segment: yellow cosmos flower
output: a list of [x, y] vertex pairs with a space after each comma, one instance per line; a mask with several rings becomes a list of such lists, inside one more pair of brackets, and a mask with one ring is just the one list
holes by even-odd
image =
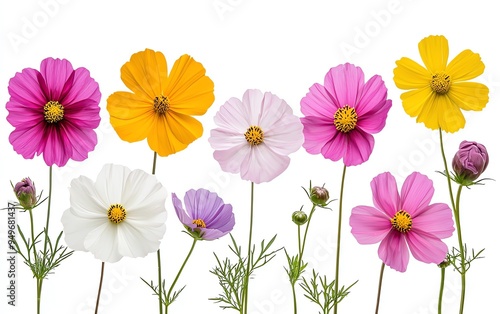
[[417, 122], [422, 122], [430, 129], [441, 129], [448, 132], [455, 132], [464, 127], [465, 120], [461, 110], [470, 110], [479, 111], [483, 109], [488, 101], [488, 88], [483, 84], [467, 81], [476, 77], [483, 73], [485, 67], [479, 55], [467, 49], [459, 54], [448, 64], [448, 40], [443, 36], [429, 36], [419, 42], [419, 51], [425, 68], [411, 59], [404, 57], [396, 62], [397, 66], [394, 70], [394, 80], [397, 87], [404, 90], [411, 90], [400, 95], [405, 112], [412, 117], [417, 117]]
[[107, 100], [107, 109], [110, 115], [110, 122], [121, 139], [130, 142], [140, 141], [147, 138], [150, 148], [161, 156], [166, 156], [185, 149], [188, 145], [201, 136], [203, 132], [202, 124], [191, 115], [203, 115], [214, 102], [214, 85], [211, 79], [205, 75], [205, 69], [202, 64], [196, 61], [188, 55], [183, 55], [175, 62], [169, 74], [166, 59], [162, 53], [147, 49], [131, 56], [130, 61], [124, 64], [121, 69], [121, 78], [124, 83], [132, 92], [114, 92]]

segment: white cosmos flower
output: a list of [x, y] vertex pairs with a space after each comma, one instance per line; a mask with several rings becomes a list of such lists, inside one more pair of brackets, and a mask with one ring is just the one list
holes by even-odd
[[72, 180], [70, 188], [70, 208], [63, 213], [62, 220], [66, 243], [72, 250], [90, 251], [96, 258], [105, 262], [118, 262], [123, 256], [132, 257], [143, 257], [150, 253], [157, 251], [166, 229], [165, 223], [167, 215], [165, 205], [167, 191], [155, 177], [141, 170], [132, 171], [123, 166], [107, 164], [103, 167], [95, 183], [86, 177], [82, 176]]

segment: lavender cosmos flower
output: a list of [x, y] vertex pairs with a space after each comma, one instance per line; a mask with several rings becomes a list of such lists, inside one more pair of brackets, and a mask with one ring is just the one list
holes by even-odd
[[480, 175], [484, 172], [488, 165], [489, 161], [489, 157], [486, 149], [484, 145], [471, 141], [462, 141], [457, 152], [452, 161], [452, 166], [458, 179], [462, 181], [472, 182], [479, 178]]
[[33, 181], [29, 177], [23, 179], [14, 186], [14, 193], [15, 193], [20, 205], [27, 210], [31, 209], [36, 206], [37, 200], [36, 189]]
[[172, 193], [172, 201], [179, 219], [190, 231], [192, 236], [205, 240], [214, 240], [223, 236], [232, 231], [235, 223], [234, 215], [230, 204], [225, 204], [221, 198], [217, 194], [204, 189], [192, 190], [187, 191], [184, 198], [184, 202], [186, 206], [186, 210], [184, 210], [181, 202], [177, 197], [175, 193]]

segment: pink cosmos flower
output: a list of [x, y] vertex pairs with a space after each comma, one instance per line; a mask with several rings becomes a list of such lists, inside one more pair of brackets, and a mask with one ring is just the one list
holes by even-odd
[[387, 99], [387, 90], [380, 76], [376, 75], [371, 78], [365, 83], [362, 69], [351, 64], [347, 63], [330, 69], [325, 77], [324, 86], [316, 83], [311, 87], [306, 95], [301, 101], [301, 111], [306, 117], [300, 118], [304, 128], [305, 141], [303, 147], [311, 154], [321, 154], [326, 158], [337, 161], [342, 158], [346, 166], [358, 165], [366, 161], [372, 153], [374, 145], [374, 139], [372, 135], [381, 131], [385, 125], [388, 112], [392, 105], [392, 101]]
[[10, 99], [5, 106], [9, 112], [7, 119], [15, 129], [9, 136], [9, 140], [15, 151], [26, 159], [31, 159], [36, 155], [43, 154], [44, 161], [49, 166], [53, 165], [64, 166], [70, 158], [77, 161], [85, 160], [88, 156], [88, 152], [93, 150], [97, 143], [97, 136], [94, 130], [100, 123], [99, 113], [100, 109], [98, 105], [101, 97], [98, 84], [91, 78], [88, 70], [84, 68], [74, 69], [69, 61], [60, 59], [46, 58], [41, 63], [40, 71], [30, 68], [25, 69], [10, 79], [8, 88]]
[[287, 169], [290, 162], [289, 154], [298, 150], [304, 141], [302, 132], [303, 128], [298, 117], [294, 116], [291, 109], [286, 102], [270, 92], [263, 93], [259, 90], [247, 90], [244, 94], [242, 100], [231, 98], [220, 108], [214, 119], [219, 128], [211, 130], [209, 141], [213, 149], [215, 149], [214, 156], [221, 166], [222, 170], [232, 173], [240, 173], [242, 179], [249, 180], [255, 183], [269, 182]]
[[415, 258], [421, 262], [438, 264], [445, 260], [447, 252], [447, 245], [440, 240], [449, 237], [453, 234], [454, 229], [453, 225], [452, 212], [448, 205], [441, 203], [430, 204], [434, 191], [432, 181], [424, 175], [416, 172], [407, 177], [399, 194], [395, 179], [391, 174], [386, 172], [377, 176], [372, 180], [371, 185], [375, 207], [367, 206], [358, 206], [354, 207], [350, 218], [351, 232], [360, 244], [373, 244], [381, 241], [378, 251], [379, 256], [386, 265], [400, 272], [405, 272], [409, 261], [408, 247]]

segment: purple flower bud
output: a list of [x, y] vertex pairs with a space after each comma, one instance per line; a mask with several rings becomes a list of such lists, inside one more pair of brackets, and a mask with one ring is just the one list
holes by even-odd
[[452, 162], [452, 166], [458, 178], [466, 181], [470, 183], [476, 180], [485, 170], [489, 162], [489, 157], [486, 149], [484, 145], [471, 141], [464, 141], [460, 144], [458, 152], [455, 155]]
[[322, 206], [326, 205], [329, 199], [329, 193], [327, 189], [323, 187], [314, 186], [311, 190], [310, 196], [310, 200], [315, 204], [321, 206]]
[[34, 184], [29, 177], [23, 179], [15, 185], [14, 190], [15, 193], [20, 205], [27, 210], [32, 209], [36, 205], [37, 199], [36, 193], [36, 189]]

